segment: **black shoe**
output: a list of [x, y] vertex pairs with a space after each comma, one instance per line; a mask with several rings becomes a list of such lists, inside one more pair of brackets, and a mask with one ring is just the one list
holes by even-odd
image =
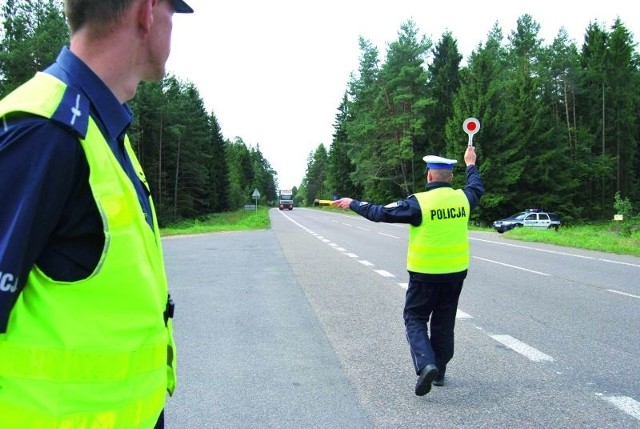
[[419, 371], [418, 375], [419, 377], [415, 389], [415, 394], [418, 396], [423, 396], [430, 392], [432, 383], [434, 379], [438, 376], [438, 370], [436, 366], [432, 364], [425, 367]]
[[444, 386], [444, 381], [445, 377], [444, 374], [438, 374], [437, 378], [436, 376], [435, 378], [432, 384], [434, 385], [432, 386]]

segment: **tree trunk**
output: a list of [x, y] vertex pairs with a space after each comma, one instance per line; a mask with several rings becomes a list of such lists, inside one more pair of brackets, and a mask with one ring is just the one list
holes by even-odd
[[563, 86], [565, 110], [565, 115], [568, 135], [568, 139], [570, 154], [571, 159], [574, 159], [574, 151], [572, 143], [571, 123], [570, 122], [569, 107], [567, 87], [566, 80], [563, 80]]
[[174, 211], [173, 209], [174, 220], [178, 219], [177, 218], [177, 204], [178, 182], [179, 173], [180, 157], [180, 147], [181, 149], [180, 140], [181, 142], [180, 136], [178, 136], [178, 140], [176, 160], [176, 168], [174, 184]]
[[[604, 161], [605, 155], [605, 85], [603, 80], [602, 85], [602, 158]], [[601, 216], [604, 220], [604, 215], [605, 211], [604, 207], [605, 201], [605, 174], [604, 170], [602, 174], [601, 203]]]
[[162, 206], [162, 158], [163, 134], [163, 117], [161, 114], [160, 121], [160, 128], [158, 150], [158, 168], [157, 172], [158, 176], [157, 181], [158, 185], [158, 202], [157, 200], [158, 208]]

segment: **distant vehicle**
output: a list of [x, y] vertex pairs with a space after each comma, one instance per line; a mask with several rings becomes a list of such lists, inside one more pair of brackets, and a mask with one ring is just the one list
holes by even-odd
[[512, 229], [519, 227], [530, 227], [544, 229], [552, 229], [558, 230], [561, 224], [561, 220], [557, 214], [551, 212], [547, 212], [537, 209], [530, 209], [517, 213], [505, 219], [496, 220], [493, 224], [494, 229], [499, 233], [503, 233]]
[[281, 189], [280, 191], [279, 189], [279, 210], [287, 209], [289, 210], [293, 210], [293, 194], [292, 190], [285, 189]]

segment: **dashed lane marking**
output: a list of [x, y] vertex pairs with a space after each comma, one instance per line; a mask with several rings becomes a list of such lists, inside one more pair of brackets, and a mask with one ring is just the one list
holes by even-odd
[[607, 289], [607, 291], [618, 294], [631, 297], [640, 299], [640, 296], [627, 293], [624, 292], [611, 289]]
[[389, 234], [380, 232], [377, 233], [380, 235], [385, 236], [398, 239], [400, 237], [393, 235]]
[[627, 396], [605, 396], [601, 394], [596, 394], [606, 401], [612, 404], [622, 411], [639, 420], [640, 420], [640, 403], [632, 398]]
[[500, 262], [488, 259], [475, 256], [472, 256], [472, 258], [504, 266], [524, 271], [544, 276], [550, 276], [549, 274], [540, 272], [538, 271], [527, 269], [526, 268], [513, 265]]
[[395, 275], [385, 270], [381, 270], [375, 269], [375, 272], [383, 277], [388, 278], [394, 278], [395, 276]]
[[522, 355], [528, 358], [532, 361], [536, 362], [549, 361], [555, 360], [550, 356], [518, 340], [508, 335], [490, 335], [490, 337]]
[[470, 315], [459, 309], [457, 309], [456, 318], [461, 319], [471, 319], [474, 318]]

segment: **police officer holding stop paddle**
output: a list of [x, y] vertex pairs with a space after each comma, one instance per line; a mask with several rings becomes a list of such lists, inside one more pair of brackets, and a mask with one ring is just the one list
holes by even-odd
[[470, 210], [477, 206], [484, 190], [477, 166], [475, 149], [472, 144], [470, 135], [470, 142], [464, 155], [466, 166], [466, 185], [464, 189], [453, 189], [451, 185], [455, 160], [432, 155], [422, 158], [426, 163], [425, 177], [427, 182], [425, 191], [411, 195], [403, 200], [384, 205], [379, 205], [344, 197], [331, 204], [344, 209], [349, 209], [374, 222], [399, 223], [409, 223], [409, 241], [407, 255], [407, 269], [410, 275], [403, 316], [413, 364], [418, 378], [415, 388], [415, 395], [422, 396], [430, 392], [432, 385], [443, 386], [446, 368], [454, 353], [454, 328], [458, 302], [469, 264], [468, 222]]

